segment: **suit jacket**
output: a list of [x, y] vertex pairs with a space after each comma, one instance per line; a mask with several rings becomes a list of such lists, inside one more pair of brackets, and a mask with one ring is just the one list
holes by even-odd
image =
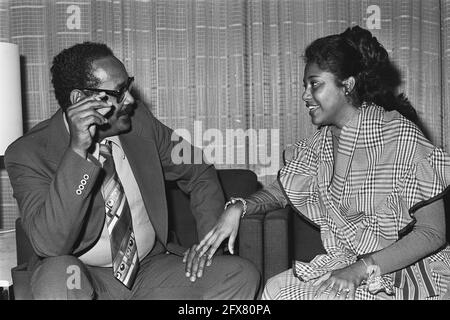
[[[14, 196], [18, 203], [21, 214], [23, 227], [37, 255], [41, 257], [59, 256], [68, 254], [78, 256], [90, 249], [101, 234], [105, 219], [104, 202], [101, 192], [101, 167], [82, 158], [69, 147], [69, 136], [63, 120], [63, 114], [60, 109], [50, 119], [43, 121], [9, 146], [5, 154], [5, 165], [11, 181]], [[156, 232], [157, 241], [165, 248], [171, 251], [167, 243], [168, 235], [168, 216], [165, 192], [165, 180], [175, 181], [183, 191], [190, 194], [191, 208], [196, 220], [198, 234], [201, 238], [212, 228], [223, 209], [224, 197], [214, 166], [205, 164], [174, 164], [171, 157], [172, 148], [180, 141], [172, 141], [172, 130], [165, 126], [155, 118], [145, 105], [138, 102], [132, 118], [132, 127], [129, 132], [120, 135], [120, 140], [135, 177], [151, 222]], [[82, 183], [85, 188], [79, 188]]]

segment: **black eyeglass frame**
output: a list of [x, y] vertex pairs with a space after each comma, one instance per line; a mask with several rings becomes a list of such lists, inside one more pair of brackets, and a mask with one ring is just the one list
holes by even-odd
[[83, 90], [97, 92], [104, 92], [108, 95], [110, 95], [116, 98], [118, 103], [122, 103], [124, 101], [125, 97], [127, 91], [129, 91], [130, 87], [134, 80], [134, 77], [128, 77], [126, 84], [119, 90], [112, 90], [97, 88], [83, 88], [79, 90]]

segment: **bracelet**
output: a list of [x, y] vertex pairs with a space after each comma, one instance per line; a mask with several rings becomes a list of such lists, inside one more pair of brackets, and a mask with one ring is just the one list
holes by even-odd
[[382, 280], [380, 268], [378, 265], [369, 265], [363, 258], [360, 259], [363, 262], [366, 268], [367, 279], [365, 281], [367, 288], [370, 293], [375, 294], [379, 292], [380, 291], [384, 290], [389, 294], [383, 286], [382, 284]]
[[247, 203], [245, 199], [241, 198], [239, 198], [231, 197], [229, 201], [227, 202], [226, 203], [224, 209], [226, 210], [229, 205], [236, 204], [237, 202], [241, 202], [243, 205], [243, 211], [241, 215], [241, 220], [244, 217], [247, 212]]

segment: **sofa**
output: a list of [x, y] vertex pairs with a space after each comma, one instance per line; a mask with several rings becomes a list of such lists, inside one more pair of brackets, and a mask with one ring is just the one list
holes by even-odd
[[[262, 286], [271, 277], [290, 268], [293, 260], [298, 260], [308, 262], [318, 254], [325, 252], [321, 242], [319, 230], [291, 208], [287, 207], [269, 212], [246, 216], [241, 222], [235, 249], [240, 256], [253, 262], [261, 274]], [[170, 239], [185, 247], [189, 247], [194, 243], [198, 242], [194, 219], [189, 208], [189, 197], [178, 188], [175, 183], [167, 183], [166, 192], [169, 211]], [[34, 252], [21, 226], [20, 217], [16, 222], [17, 266], [12, 269], [13, 293], [16, 299], [32, 299], [29, 284], [30, 274], [27, 270], [27, 262]], [[217, 170], [226, 199], [235, 196], [246, 197], [260, 188], [256, 174], [249, 170], [235, 169]], [[448, 192], [444, 198], [446, 209], [447, 242], [450, 242], [450, 196]], [[446, 298], [450, 300], [450, 293], [448, 293]]]
[[[166, 192], [169, 214], [169, 240], [177, 243], [187, 248], [198, 241], [194, 218], [190, 210], [190, 201], [188, 196], [179, 189], [175, 183], [166, 183]], [[259, 271], [264, 275], [263, 231], [263, 226], [264, 214], [258, 214], [247, 217], [242, 223], [236, 245], [237, 253], [241, 256], [248, 259], [253, 262]], [[30, 287], [30, 279], [31, 275], [27, 268], [29, 259], [35, 254], [29, 241], [22, 227], [20, 217], [16, 221], [17, 266], [12, 269], [12, 275], [13, 285], [12, 294], [15, 299], [20, 300], [24, 300], [32, 299]], [[260, 186], [258, 183], [256, 174], [250, 170], [238, 169], [227, 169], [225, 170], [218, 170], [218, 176], [224, 191], [225, 199], [235, 196], [245, 197], [256, 191]]]

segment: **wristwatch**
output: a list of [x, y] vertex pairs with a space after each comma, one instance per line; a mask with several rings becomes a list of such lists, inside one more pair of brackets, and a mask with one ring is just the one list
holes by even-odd
[[237, 202], [241, 202], [243, 205], [243, 211], [241, 215], [241, 219], [244, 217], [247, 211], [247, 203], [245, 199], [237, 197], [238, 198], [233, 197], [232, 196], [228, 202], [226, 202], [224, 209], [226, 210], [228, 206], [236, 204]]

